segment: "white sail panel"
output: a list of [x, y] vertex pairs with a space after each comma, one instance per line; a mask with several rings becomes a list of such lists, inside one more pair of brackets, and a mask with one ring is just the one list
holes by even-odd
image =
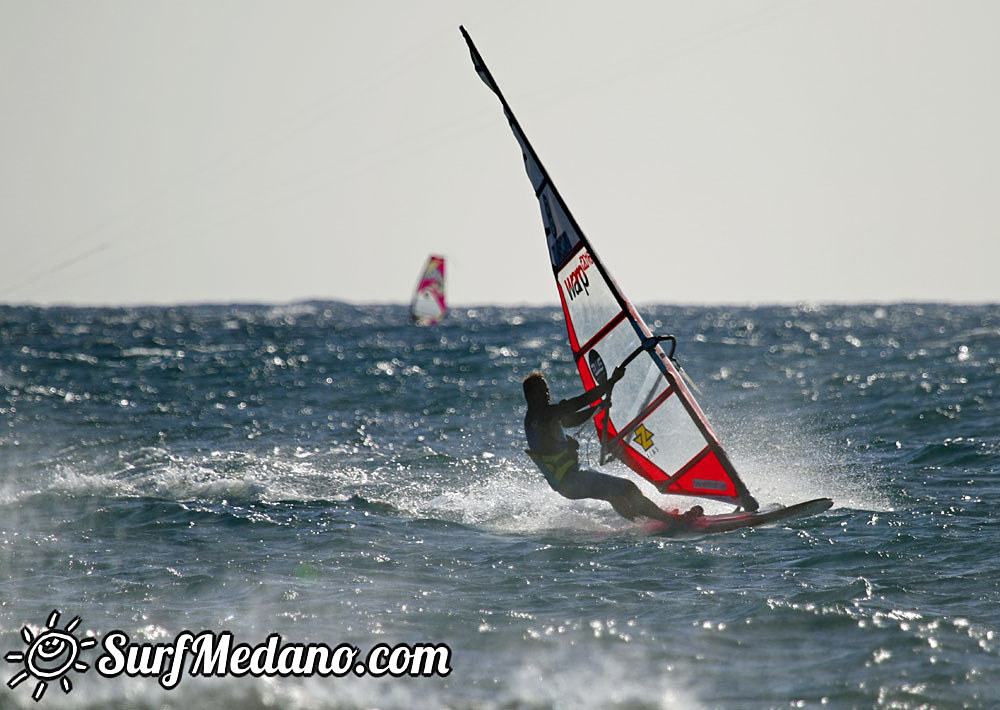
[[[566, 263], [556, 276], [570, 332], [571, 345], [574, 351], [578, 350], [593, 339], [617, 317], [621, 316], [622, 310], [613, 293], [594, 264], [594, 260], [589, 250], [580, 248]], [[633, 342], [629, 352], [636, 346]]]
[[[709, 446], [709, 440], [692, 418], [677, 393], [653, 359], [644, 353], [628, 367], [622, 380], [615, 385], [608, 413], [608, 428], [605, 433], [603, 419], [598, 428], [600, 433], [619, 440], [621, 445], [630, 447], [636, 455], [646, 458], [664, 471], [678, 471]], [[641, 343], [631, 322], [625, 318], [579, 355], [578, 364], [582, 378], [588, 387], [604, 381], [615, 363], [623, 362]]]
[[[649, 357], [638, 358], [628, 367], [622, 380], [615, 385], [613, 396], [612, 420], [620, 429], [635, 419], [665, 393], [669, 386], [661, 371]], [[606, 370], [609, 376], [615, 365], [625, 360], [640, 344], [632, 324], [627, 319], [623, 319], [587, 351], [581, 354], [578, 366], [588, 368], [597, 385], [604, 380], [599, 371]]]
[[672, 395], [666, 398], [650, 415], [633, 427], [623, 443], [630, 447], [636, 454], [648, 458], [665, 471], [678, 471], [704, 450], [708, 444], [703, 434], [698, 430], [679, 397]]
[[412, 305], [412, 313], [415, 319], [424, 322], [428, 321], [435, 322], [441, 319], [443, 312], [441, 305], [434, 295], [428, 291], [423, 291], [418, 293]]

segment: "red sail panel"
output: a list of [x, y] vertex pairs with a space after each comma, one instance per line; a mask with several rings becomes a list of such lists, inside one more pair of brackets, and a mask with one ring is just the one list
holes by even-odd
[[737, 492], [730, 476], [714, 451], [707, 449], [686, 466], [668, 482], [663, 492], [673, 492], [706, 497], [729, 497], [736, 496]]

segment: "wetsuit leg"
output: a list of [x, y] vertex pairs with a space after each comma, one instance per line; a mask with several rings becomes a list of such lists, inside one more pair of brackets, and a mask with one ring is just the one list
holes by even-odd
[[572, 473], [564, 479], [556, 490], [565, 497], [572, 499], [593, 498], [607, 501], [621, 515], [631, 521], [640, 516], [657, 520], [667, 523], [678, 523], [680, 518], [661, 509], [643, 494], [636, 484], [629, 480], [586, 469], [582, 469]]

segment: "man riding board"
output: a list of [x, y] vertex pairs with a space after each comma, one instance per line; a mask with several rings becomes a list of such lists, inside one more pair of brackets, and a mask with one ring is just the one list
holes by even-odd
[[523, 380], [523, 388], [527, 409], [524, 422], [529, 454], [554, 490], [568, 499], [592, 498], [607, 501], [620, 515], [632, 521], [638, 517], [650, 518], [677, 527], [687, 527], [692, 520], [704, 513], [699, 505], [682, 515], [673, 514], [663, 510], [643, 494], [635, 483], [630, 480], [579, 467], [577, 452], [579, 446], [575, 439], [566, 435], [564, 427], [573, 428], [581, 425], [594, 415], [601, 405], [593, 403], [603, 397], [624, 374], [624, 367], [618, 366], [607, 381], [578, 396], [552, 404], [548, 384], [542, 373], [532, 373]]

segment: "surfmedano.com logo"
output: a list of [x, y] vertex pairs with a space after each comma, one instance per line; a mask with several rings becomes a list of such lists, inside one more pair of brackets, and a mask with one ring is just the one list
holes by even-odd
[[79, 616], [74, 617], [63, 629], [58, 628], [60, 613], [54, 609], [46, 623], [46, 628], [35, 635], [27, 625], [22, 628], [21, 636], [27, 646], [25, 651], [9, 651], [4, 658], [11, 663], [21, 663], [24, 667], [8, 680], [7, 684], [12, 690], [26, 680], [34, 678], [37, 682], [31, 697], [37, 702], [42, 698], [50, 682], [58, 681], [64, 692], [69, 693], [72, 689], [72, 682], [67, 674], [72, 670], [81, 673], [86, 672], [90, 667], [79, 659], [80, 651], [95, 646], [98, 641], [88, 636], [80, 641], [73, 633], [81, 621]]
[[[362, 676], [391, 677], [446, 676], [450, 674], [450, 648], [445, 644], [376, 644], [366, 655], [350, 643], [342, 643], [333, 648], [323, 643], [283, 643], [280, 634], [270, 634], [264, 642], [254, 646], [235, 642], [232, 632], [202, 631], [196, 634], [187, 630], [181, 631], [169, 643], [133, 643], [126, 632], [115, 630], [106, 634], [101, 641], [103, 652], [96, 660], [95, 669], [102, 678], [131, 677], [155, 678], [164, 689], [174, 689], [186, 673], [192, 676], [306, 677], [316, 675], [326, 677]], [[37, 702], [42, 698], [50, 682], [57, 682], [66, 694], [74, 688], [68, 672], [84, 673], [91, 667], [79, 659], [80, 651], [97, 646], [97, 640], [91, 637], [79, 639], [73, 633], [80, 623], [80, 617], [75, 617], [63, 628], [58, 627], [61, 612], [54, 610], [48, 618], [45, 629], [36, 634], [26, 625], [20, 634], [27, 647], [25, 651], [11, 650], [4, 657], [5, 661], [23, 666], [6, 683], [13, 690], [29, 678], [37, 681], [31, 697]]]

